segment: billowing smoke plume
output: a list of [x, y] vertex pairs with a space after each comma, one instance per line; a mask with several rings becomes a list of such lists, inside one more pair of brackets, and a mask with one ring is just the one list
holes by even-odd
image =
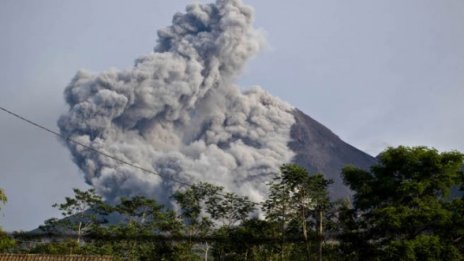
[[[65, 98], [70, 107], [69, 111], [60, 118], [58, 124], [62, 134], [104, 152], [154, 171], [164, 176], [191, 183], [202, 181], [224, 186], [226, 190], [249, 196], [252, 200], [260, 201], [266, 190], [266, 183], [281, 164], [291, 160], [293, 153], [287, 146], [290, 139], [290, 128], [295, 121], [290, 106], [271, 96], [257, 86], [243, 93], [233, 83], [247, 60], [259, 50], [263, 42], [260, 34], [252, 28], [253, 13], [251, 8], [242, 4], [240, 0], [219, 0], [214, 4], [203, 5], [194, 4], [187, 7], [184, 14], [179, 13], [174, 16], [172, 25], [158, 32], [158, 42], [153, 52], [137, 60], [131, 70], [120, 71], [112, 70], [96, 75], [83, 71], [78, 72], [65, 91]], [[93, 186], [109, 200], [122, 196], [141, 195], [155, 197], [164, 202], [179, 185], [170, 179], [147, 173], [119, 163], [89, 150], [67, 142], [76, 163], [85, 174], [86, 182]]]

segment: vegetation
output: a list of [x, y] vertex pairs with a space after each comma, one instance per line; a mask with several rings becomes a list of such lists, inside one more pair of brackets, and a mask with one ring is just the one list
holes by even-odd
[[464, 258], [462, 249], [463, 243], [463, 198], [450, 199], [449, 194], [452, 188], [462, 184], [463, 153], [451, 152], [440, 153], [435, 150], [422, 147], [410, 148], [406, 147], [390, 148], [378, 156], [379, 161], [369, 172], [353, 167], [346, 167], [343, 171], [343, 176], [347, 185], [355, 192], [353, 199], [353, 209], [344, 208], [341, 212], [342, 235], [340, 238], [344, 255], [349, 256], [351, 260], [364, 260], [368, 259], [381, 260], [460, 260]]
[[[5, 204], [6, 203], [8, 199], [3, 190], [3, 189], [0, 188], [0, 207], [1, 205], [1, 204]], [[0, 208], [1, 210], [1, 206]]]
[[[456, 152], [440, 152], [423, 147], [399, 147], [388, 149], [379, 155], [377, 164], [368, 171], [351, 166], [345, 167], [342, 172], [345, 182], [353, 192], [352, 201], [334, 202], [330, 201], [327, 190], [331, 183], [320, 174], [309, 175], [305, 169], [293, 164], [285, 164], [269, 185], [268, 197], [259, 205], [242, 196], [227, 192], [221, 187], [205, 183], [199, 183], [176, 192], [172, 196], [176, 211], [159, 204], [155, 200], [142, 197], [122, 198], [115, 204], [107, 204], [92, 190], [86, 191], [74, 190], [74, 197], [66, 198], [64, 203], [53, 205], [62, 211], [63, 219], [48, 219], [41, 228], [47, 234], [34, 239], [36, 244], [23, 244], [25, 235], [16, 235], [18, 244], [10, 244], [5, 247], [2, 240], [9, 237], [0, 233], [0, 251], [59, 254], [91, 254], [112, 255], [118, 260], [460, 260], [464, 259], [464, 197], [450, 196], [450, 190], [464, 190], [463, 154]], [[7, 201], [2, 190], [0, 201]]]
[[[0, 251], [3, 252], [7, 251], [10, 249], [14, 248], [16, 244], [16, 241], [10, 237], [2, 230], [1, 225], [0, 228]], [[0, 188], [0, 211], [1, 209], [1, 205], [6, 203], [8, 200], [8, 199], [3, 189]]]
[[[286, 252], [285, 248], [286, 244], [286, 237], [290, 236], [297, 237], [301, 235], [304, 240], [306, 255], [307, 259], [312, 258], [311, 243], [309, 239], [309, 234], [318, 235], [318, 240], [319, 248], [322, 249], [324, 214], [330, 206], [327, 188], [331, 181], [325, 180], [321, 174], [310, 176], [305, 169], [293, 164], [290, 164], [281, 166], [281, 172], [270, 185], [270, 189], [269, 198], [263, 203], [263, 209], [266, 215], [266, 220], [271, 223], [276, 230], [274, 234], [280, 238], [280, 259], [284, 261]], [[321, 250], [319, 254], [322, 255]]]

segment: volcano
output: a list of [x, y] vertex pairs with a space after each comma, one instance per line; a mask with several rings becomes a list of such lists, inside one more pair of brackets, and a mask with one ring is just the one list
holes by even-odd
[[[184, 185], [203, 181], [222, 186], [228, 191], [247, 196], [258, 203], [266, 197], [268, 185], [281, 165], [292, 161], [308, 169], [311, 173], [320, 172], [335, 182], [330, 191], [333, 198], [349, 196], [349, 191], [341, 182], [340, 169], [349, 163], [367, 169], [375, 160], [370, 156], [345, 143], [325, 127], [289, 104], [266, 92], [262, 87], [252, 86], [241, 89], [236, 83], [246, 62], [262, 48], [265, 41], [261, 33], [253, 27], [253, 9], [238, 0], [219, 0], [211, 4], [194, 4], [187, 6], [185, 13], [175, 13], [171, 25], [158, 31], [158, 40], [152, 52], [136, 60], [133, 68], [122, 70], [113, 69], [105, 72], [93, 73], [83, 70], [78, 72], [64, 91], [69, 110], [60, 117], [58, 125], [75, 162], [84, 175], [86, 181], [110, 202], [124, 196], [142, 195], [155, 198], [164, 203], [170, 203], [170, 195]], [[97, 151], [140, 166], [151, 171], [146, 172], [114, 160]], [[85, 144], [87, 148], [78, 145], [70, 140]]]
[[345, 198], [351, 195], [350, 191], [343, 183], [341, 172], [342, 168], [348, 165], [352, 165], [367, 170], [376, 162], [375, 158], [348, 144], [343, 141], [329, 129], [309, 116], [297, 109], [293, 113], [296, 120], [295, 124], [291, 128], [291, 134], [292, 140], [288, 146], [294, 151], [296, 155], [291, 161], [305, 168], [311, 173], [321, 173], [328, 179], [333, 180], [333, 185], [329, 187], [330, 196], [334, 199]]

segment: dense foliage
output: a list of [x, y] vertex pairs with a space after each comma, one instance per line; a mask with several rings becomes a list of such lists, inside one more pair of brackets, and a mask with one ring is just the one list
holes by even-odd
[[[456, 152], [440, 152], [424, 147], [400, 147], [388, 149], [378, 156], [378, 163], [368, 171], [347, 165], [342, 172], [345, 182], [354, 192], [352, 200], [334, 202], [329, 199], [327, 190], [331, 183], [320, 174], [309, 175], [305, 169], [293, 164], [285, 164], [269, 185], [268, 197], [260, 203], [251, 202], [248, 198], [227, 192], [221, 187], [206, 183], [199, 183], [175, 192], [172, 196], [174, 206], [168, 207], [158, 204], [155, 200], [142, 197], [123, 198], [116, 204], [108, 204], [92, 190], [84, 191], [74, 189], [74, 197], [65, 198], [65, 202], [53, 205], [62, 211], [63, 219], [48, 219], [40, 229], [44, 234], [37, 236], [17, 234], [15, 242], [5, 234], [0, 232], [0, 250], [10, 252], [47, 253], [52, 254], [89, 254], [112, 255], [118, 260], [462, 260], [464, 256], [464, 199], [460, 196], [450, 196], [450, 191], [463, 190], [464, 176], [462, 172], [463, 154]], [[5, 194], [1, 191], [0, 201], [6, 201]]]
[[463, 213], [463, 198], [449, 198], [450, 190], [462, 184], [463, 178], [462, 168], [463, 160], [463, 154], [456, 152], [450, 152], [440, 153], [435, 150], [422, 147], [399, 147], [389, 149], [379, 155], [377, 165], [373, 166], [369, 172], [353, 167], [347, 167], [342, 171], [345, 181], [355, 193], [353, 197], [353, 208], [346, 208], [341, 211], [341, 238], [343, 254], [351, 260], [463, 260], [463, 253]]
[[[4, 251], [12, 248], [15, 247], [16, 243], [15, 240], [10, 237], [2, 230], [1, 225], [0, 227], [0, 251]], [[3, 203], [4, 205], [8, 200], [8, 199], [3, 189], [0, 188], [0, 210]]]

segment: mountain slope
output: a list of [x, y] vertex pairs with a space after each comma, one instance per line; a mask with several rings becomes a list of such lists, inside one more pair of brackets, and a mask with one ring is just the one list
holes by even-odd
[[326, 178], [332, 179], [334, 182], [329, 191], [332, 198], [341, 198], [350, 195], [350, 190], [344, 185], [340, 174], [343, 167], [350, 164], [362, 168], [367, 169], [376, 162], [375, 158], [346, 143], [342, 140], [330, 130], [318, 122], [297, 109], [293, 112], [296, 122], [291, 128], [291, 136], [292, 140], [288, 145], [296, 154], [292, 161], [295, 163], [304, 167], [311, 173], [320, 173], [324, 174]]

